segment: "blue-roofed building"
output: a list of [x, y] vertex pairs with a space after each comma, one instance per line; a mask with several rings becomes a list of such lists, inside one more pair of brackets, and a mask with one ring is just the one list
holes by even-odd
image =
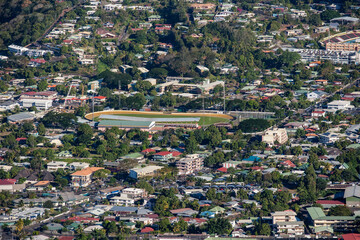
[[202, 217], [210, 218], [214, 218], [215, 217], [215, 213], [210, 211], [203, 211], [205, 212], [201, 212], [200, 215]]
[[242, 162], [249, 163], [260, 162], [261, 160], [261, 158], [256, 156], [250, 156], [250, 157], [243, 159]]

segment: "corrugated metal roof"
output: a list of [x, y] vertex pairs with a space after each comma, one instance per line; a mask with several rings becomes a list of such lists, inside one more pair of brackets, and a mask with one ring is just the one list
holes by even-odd
[[347, 187], [345, 190], [344, 197], [344, 198], [355, 197], [359, 197], [360, 199], [360, 186], [356, 185], [354, 186]]
[[98, 125], [98, 127], [114, 126], [119, 127], [150, 127], [153, 123], [154, 122], [148, 121], [129, 121], [111, 120], [101, 120]]

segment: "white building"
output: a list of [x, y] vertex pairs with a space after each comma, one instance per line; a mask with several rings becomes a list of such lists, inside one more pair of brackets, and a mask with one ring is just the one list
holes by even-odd
[[50, 109], [48, 108], [52, 107], [53, 100], [45, 99], [22, 99], [21, 102], [21, 106], [25, 108], [28, 108], [34, 106], [38, 109], [45, 110]]
[[55, 172], [59, 169], [65, 169], [67, 167], [67, 163], [66, 162], [58, 161], [53, 161], [48, 163], [47, 164], [47, 171], [51, 172]]
[[291, 51], [299, 53], [303, 62], [312, 62], [321, 60], [322, 61], [327, 60], [332, 62], [336, 64], [358, 64], [359, 62], [359, 53], [355, 51], [333, 51], [317, 49], [298, 49], [292, 48], [294, 49], [287, 49]]
[[9, 51], [15, 54], [16, 55], [21, 55], [28, 51], [29, 49], [25, 47], [23, 47], [16, 45], [13, 44], [8, 46]]
[[286, 129], [283, 128], [279, 129], [278, 128], [274, 129], [265, 131], [264, 135], [262, 137], [262, 141], [270, 145], [274, 145], [276, 141], [277, 142], [280, 144], [283, 144], [287, 142], [288, 140]]
[[109, 11], [113, 11], [117, 9], [121, 9], [123, 8], [122, 4], [107, 4], [103, 6], [104, 10]]
[[80, 170], [90, 167], [90, 164], [85, 162], [74, 162], [69, 164], [68, 163], [68, 168], [73, 171], [78, 170]]
[[296, 221], [296, 213], [294, 211], [290, 210], [285, 210], [287, 211], [278, 211], [271, 213], [272, 219], [272, 223], [275, 224], [279, 222], [291, 222]]
[[126, 196], [130, 198], [133, 199], [140, 199], [146, 197], [147, 195], [146, 191], [144, 189], [136, 188], [126, 188], [122, 190], [122, 194], [128, 195]]
[[110, 204], [113, 205], [127, 206], [131, 206], [134, 205], [135, 201], [134, 199], [130, 198], [129, 199], [126, 195], [122, 194], [119, 196], [115, 196], [111, 198], [110, 199]]
[[328, 102], [327, 109], [335, 111], [340, 110], [349, 110], [355, 108], [353, 107], [355, 106], [351, 105], [351, 101], [337, 100], [335, 100], [333, 101], [329, 103]]
[[137, 179], [141, 177], [149, 176], [153, 176], [156, 172], [163, 168], [164, 167], [158, 166], [147, 166], [143, 168], [134, 168], [130, 170], [129, 175], [132, 178]]

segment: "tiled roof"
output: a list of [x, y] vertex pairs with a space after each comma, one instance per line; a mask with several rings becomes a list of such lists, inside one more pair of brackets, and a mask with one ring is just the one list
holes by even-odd
[[75, 172], [70, 175], [74, 176], [87, 176], [99, 170], [103, 169], [105, 168], [99, 167], [89, 167], [87, 168], [86, 168], [82, 170]]
[[0, 185], [11, 185], [15, 184], [17, 180], [15, 179], [0, 179]]

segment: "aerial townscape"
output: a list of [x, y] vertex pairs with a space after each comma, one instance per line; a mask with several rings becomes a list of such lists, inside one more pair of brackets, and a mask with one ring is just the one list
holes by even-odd
[[316, 239], [360, 240], [360, 0], [56, 0], [1, 0], [0, 8], [0, 240], [158, 240]]

